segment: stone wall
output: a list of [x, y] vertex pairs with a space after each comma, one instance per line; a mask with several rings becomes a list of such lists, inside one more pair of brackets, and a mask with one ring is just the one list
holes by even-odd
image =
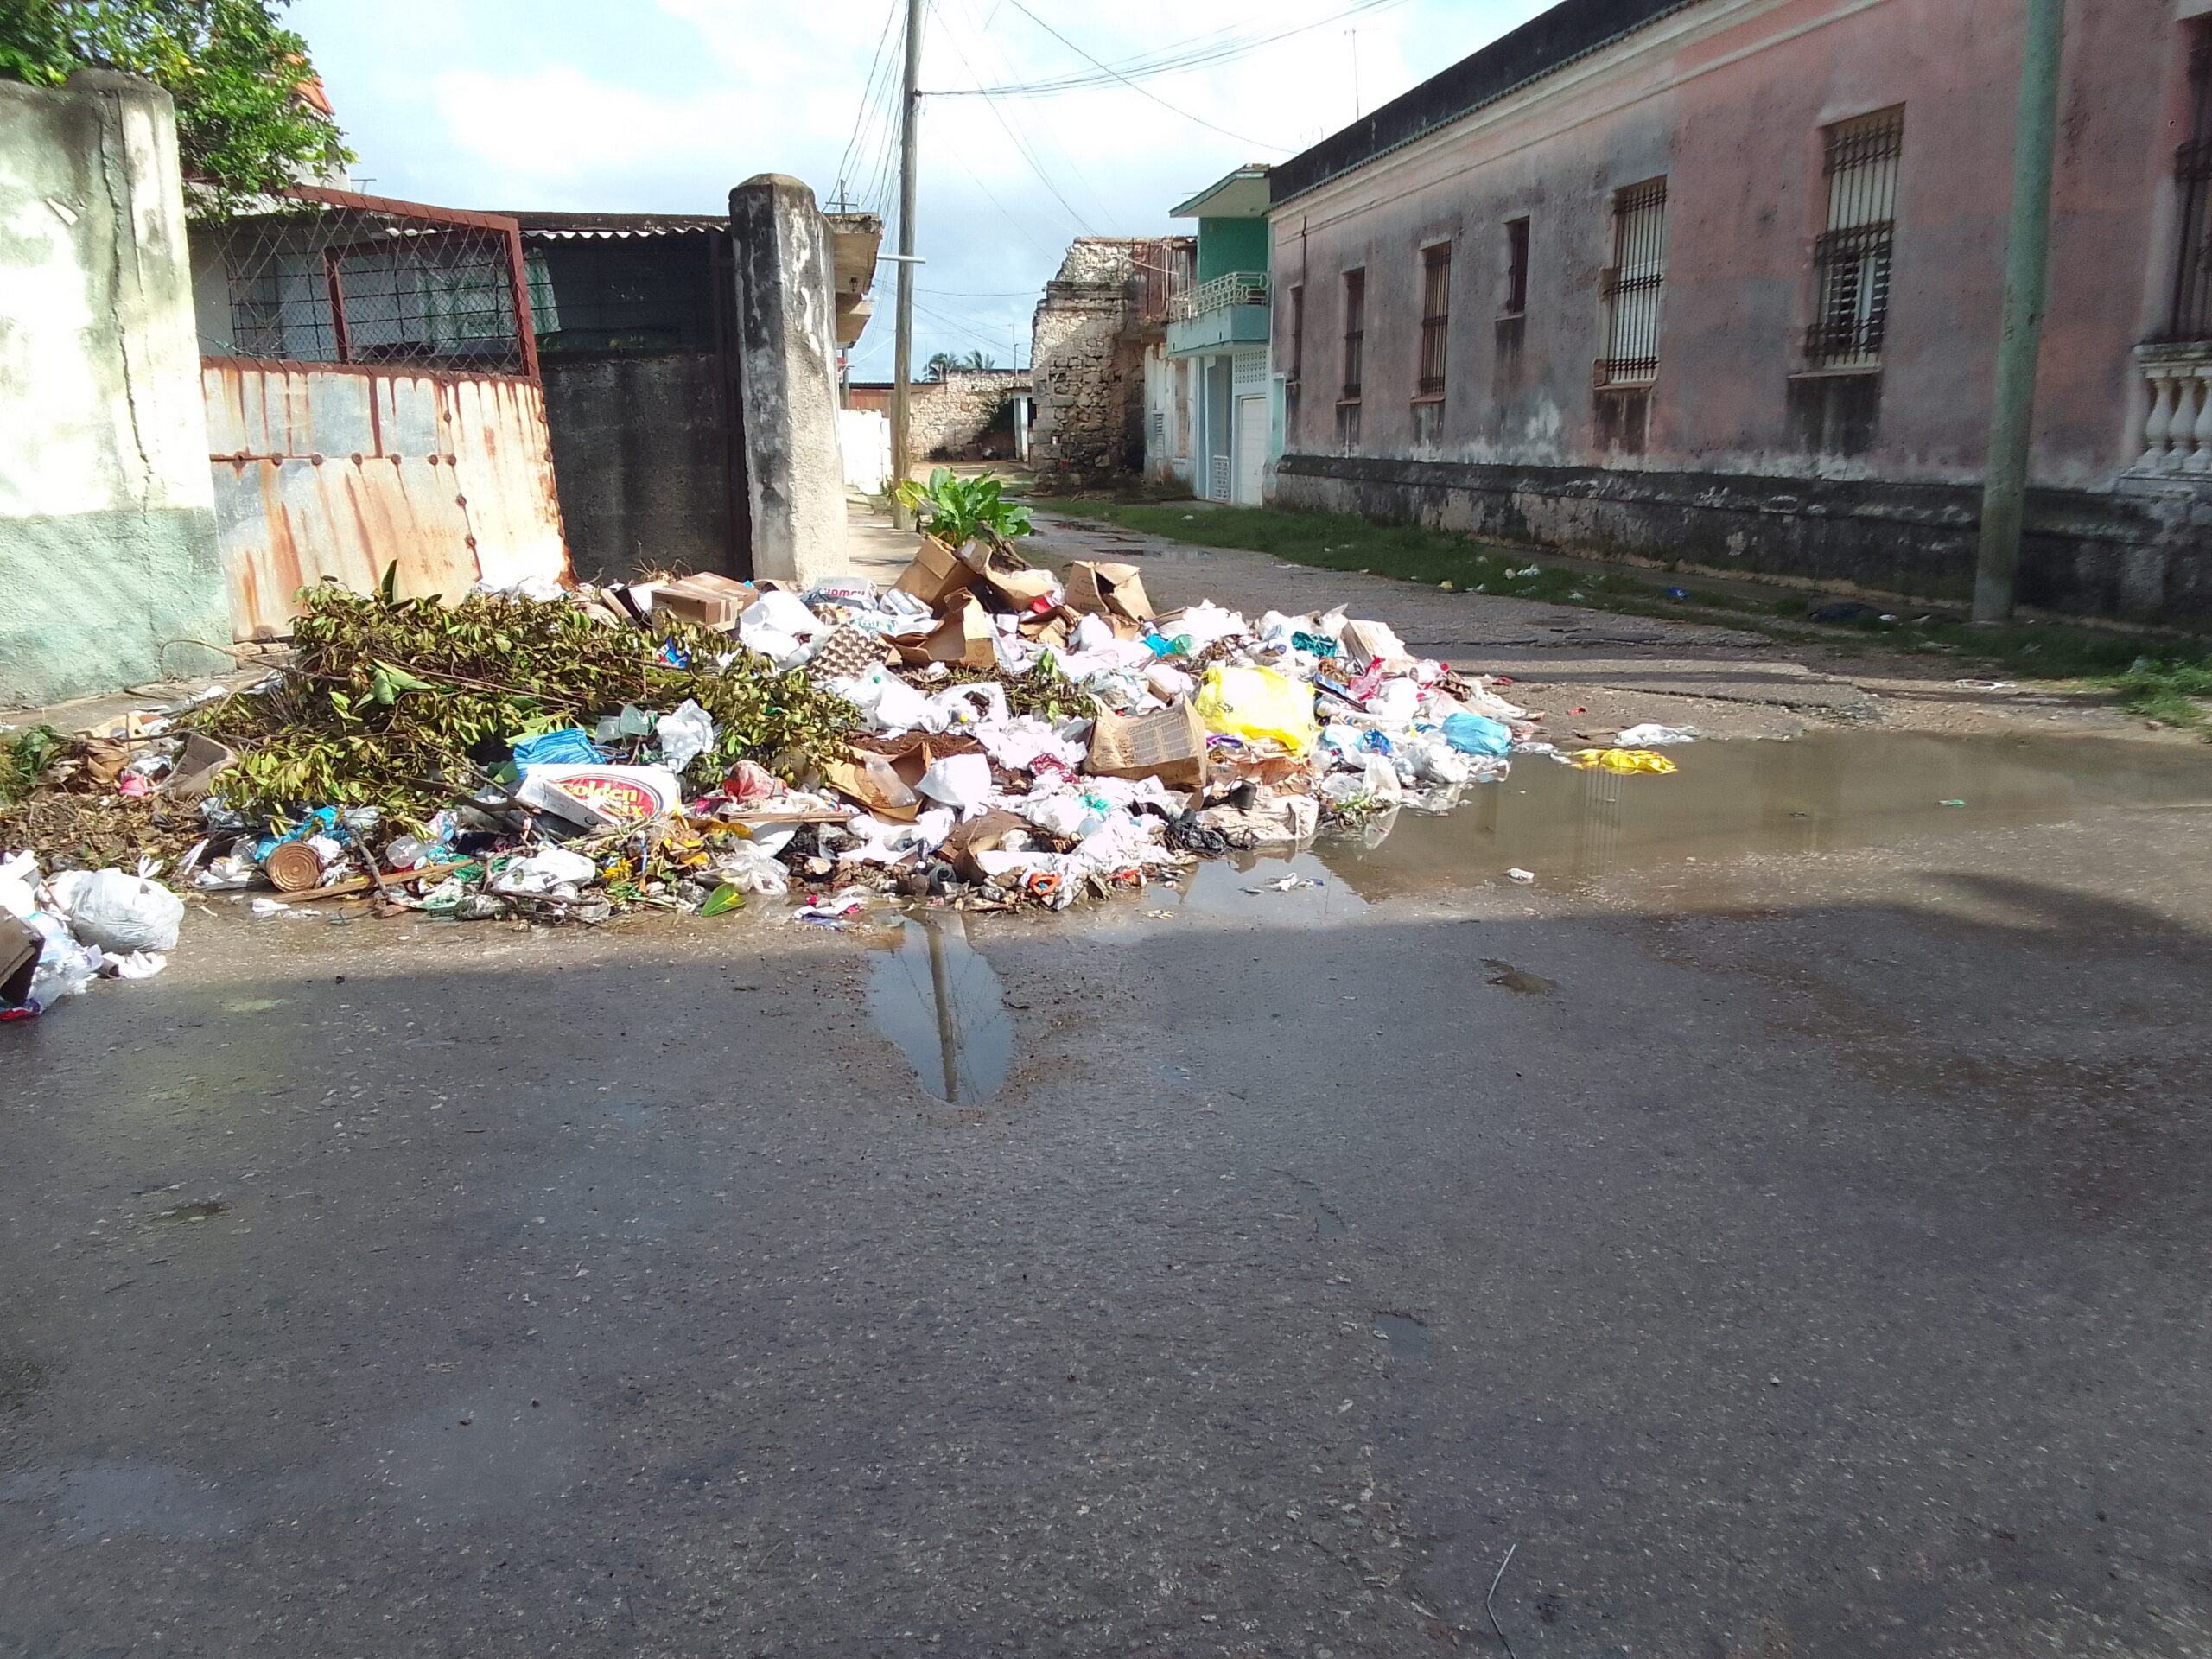
[[574, 571], [581, 580], [628, 580], [647, 570], [672, 568], [732, 574], [730, 445], [718, 359], [708, 351], [634, 355], [544, 356], [540, 361], [557, 490]]
[[[941, 381], [912, 382], [909, 394], [912, 453], [921, 460], [1004, 460], [1012, 458], [1012, 423], [1007, 410], [1014, 398], [1030, 396], [1033, 377], [1028, 370], [956, 370]], [[889, 413], [893, 387], [890, 383], [859, 383], [849, 387], [849, 408]]]
[[172, 104], [158, 88], [123, 76], [83, 72], [58, 91], [0, 83], [0, 707], [22, 707], [105, 692], [158, 677], [219, 671], [230, 659], [184, 640], [228, 641], [232, 626], [216, 531]]
[[1033, 315], [1031, 373], [1035, 406], [1031, 460], [1037, 468], [1086, 474], [1140, 471], [1144, 463], [1144, 344], [1134, 302], [1138, 250], [1154, 244], [1128, 239], [1083, 238], [1075, 241]]

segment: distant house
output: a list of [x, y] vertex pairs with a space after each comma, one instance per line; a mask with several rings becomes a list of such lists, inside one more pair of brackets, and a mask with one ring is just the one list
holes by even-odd
[[[1273, 170], [1273, 359], [1285, 377], [1286, 435], [1273, 495], [1285, 504], [1428, 519], [1503, 538], [1941, 597], [1970, 587], [1998, 338], [2024, 9], [1946, 0], [1568, 0]], [[2020, 597], [2050, 607], [2212, 624], [2206, 537], [2212, 481], [2212, 20], [2202, 0], [2074, 0], [2068, 9], [2050, 269]]]
[[[1188, 441], [1160, 472], [1179, 475], [1198, 498], [1255, 505], [1261, 504], [1273, 429], [1270, 348], [1270, 250], [1267, 219], [1269, 199], [1268, 169], [1246, 166], [1172, 209], [1172, 217], [1198, 220], [1193, 280], [1172, 302], [1165, 342], [1165, 402], [1152, 415], [1152, 442], [1165, 447], [1171, 426]], [[1187, 456], [1187, 472], [1175, 464]]]

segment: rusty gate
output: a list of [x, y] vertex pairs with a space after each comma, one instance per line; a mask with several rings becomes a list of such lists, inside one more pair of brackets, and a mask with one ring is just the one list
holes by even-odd
[[500, 587], [557, 582], [568, 571], [518, 232], [512, 219], [304, 188], [264, 212], [194, 231], [193, 266], [219, 534], [230, 583], [234, 636], [260, 639], [289, 633], [300, 589], [327, 579], [365, 590], [394, 565], [400, 594], [459, 597], [480, 582]]

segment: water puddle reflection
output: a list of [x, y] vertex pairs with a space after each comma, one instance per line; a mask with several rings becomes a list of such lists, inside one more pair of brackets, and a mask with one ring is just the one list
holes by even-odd
[[998, 1091], [1009, 1074], [1014, 1052], [1014, 1024], [998, 975], [967, 940], [963, 917], [955, 912], [902, 919], [893, 944], [882, 950], [870, 971], [868, 1007], [879, 1030], [901, 1050], [930, 1093], [950, 1103], [970, 1104]]
[[2093, 807], [2118, 805], [2149, 810], [2212, 804], [2212, 753], [2176, 746], [2083, 739], [1970, 738], [1834, 731], [1785, 741], [1710, 741], [1669, 750], [1681, 770], [1667, 778], [1579, 771], [1542, 757], [1517, 758], [1507, 781], [1468, 788], [1458, 809], [1445, 817], [1400, 811], [1386, 836], [1324, 837], [1313, 854], [1351, 898], [1368, 901], [1499, 879], [1509, 868], [1527, 868], [1547, 889], [1581, 889], [1617, 871], [1721, 861], [1753, 854], [1814, 854], [1878, 845], [1924, 835], [1969, 836], [2010, 825], [2060, 822]]

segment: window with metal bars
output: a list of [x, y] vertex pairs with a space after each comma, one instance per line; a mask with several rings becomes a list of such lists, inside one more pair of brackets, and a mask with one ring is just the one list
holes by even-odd
[[1505, 299], [1500, 313], [1503, 316], [1518, 316], [1525, 314], [1527, 305], [1529, 252], [1530, 220], [1525, 217], [1508, 221], [1505, 226], [1507, 257]]
[[1446, 391], [1449, 326], [1449, 307], [1452, 246], [1448, 242], [1422, 251], [1423, 296], [1417, 395], [1422, 398], [1441, 398]]
[[2192, 111], [2189, 137], [2177, 149], [2175, 168], [2181, 212], [2177, 263], [2170, 338], [2179, 342], [2212, 339], [2212, 34], [2200, 26], [2190, 65]]
[[1827, 228], [1816, 241], [1814, 258], [1815, 312], [1806, 340], [1807, 362], [1813, 368], [1872, 368], [1879, 365], [1890, 297], [1896, 194], [1902, 147], [1904, 110], [1900, 106], [1831, 126], [1825, 134], [1824, 172], [1827, 197]]
[[1363, 353], [1365, 276], [1363, 269], [1346, 272], [1344, 277], [1343, 399], [1349, 402], [1361, 398]]
[[1606, 307], [1606, 351], [1598, 365], [1598, 380], [1601, 385], [1642, 385], [1656, 378], [1664, 279], [1666, 180], [1660, 177], [1617, 192], [1613, 216], [1613, 262], [1604, 274], [1603, 289]]
[[1302, 361], [1304, 300], [1303, 283], [1291, 285], [1288, 290], [1289, 309], [1289, 344], [1287, 384], [1294, 387], [1302, 378]]

